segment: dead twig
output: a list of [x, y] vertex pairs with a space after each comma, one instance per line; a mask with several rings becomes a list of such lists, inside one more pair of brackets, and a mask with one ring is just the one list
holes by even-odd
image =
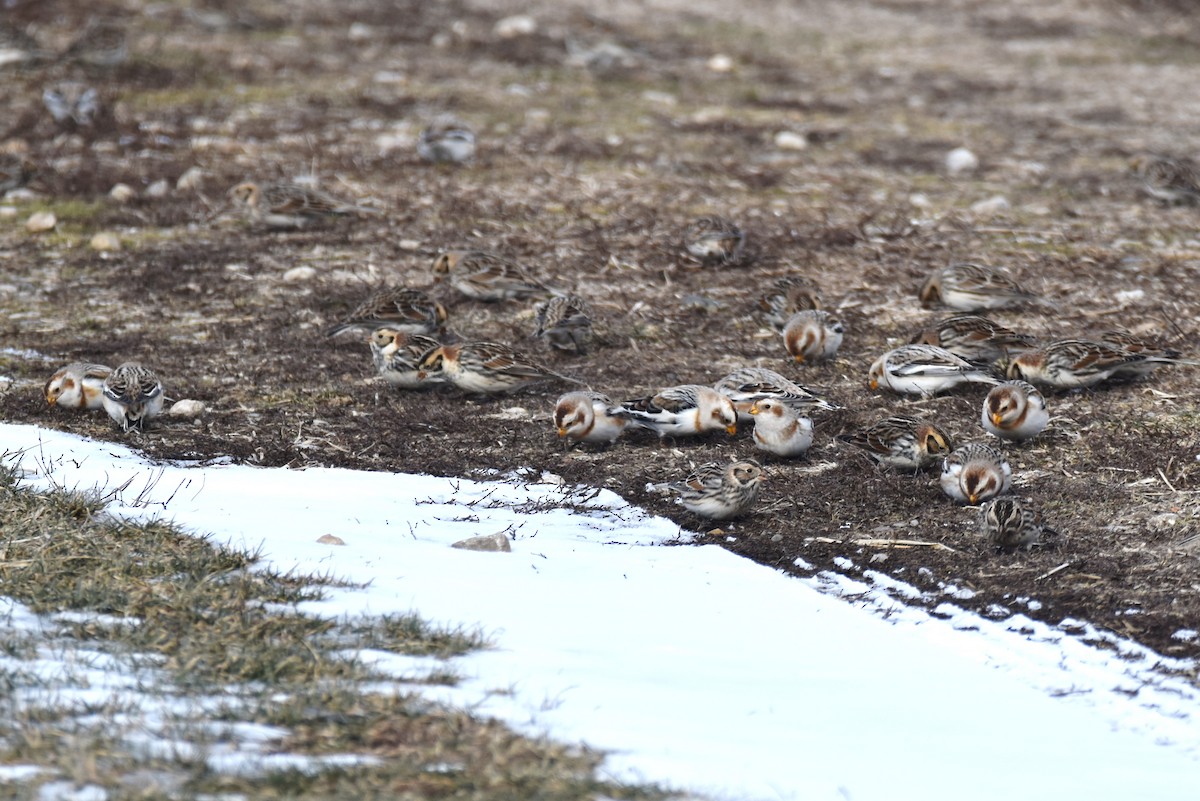
[[1063, 563], [1058, 566], [1035, 578], [1035, 581], [1040, 581], [1046, 579], [1068, 567], [1072, 563], [1068, 561]]

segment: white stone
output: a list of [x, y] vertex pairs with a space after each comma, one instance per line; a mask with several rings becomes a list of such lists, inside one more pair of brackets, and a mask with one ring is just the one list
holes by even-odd
[[970, 208], [972, 213], [979, 216], [988, 216], [1010, 208], [1009, 201], [1003, 196], [998, 195], [976, 202]]
[[115, 233], [105, 231], [96, 233], [90, 240], [89, 247], [94, 250], [103, 252], [110, 251], [116, 251], [121, 249], [121, 241]]
[[406, 251], [415, 251], [421, 249], [421, 243], [419, 240], [409, 239], [401, 239], [397, 244], [400, 249]]
[[202, 185], [204, 181], [205, 175], [204, 171], [198, 167], [194, 166], [184, 172], [179, 178], [176, 183], [176, 189], [182, 191], [189, 191], [199, 189]]
[[11, 219], [16, 217], [18, 213], [18, 209], [14, 206], [0, 206], [0, 219]]
[[374, 29], [370, 26], [360, 22], [351, 23], [346, 36], [352, 41], [359, 42], [370, 40], [374, 35]]
[[7, 192], [4, 196], [5, 200], [17, 202], [36, 200], [40, 195], [26, 187], [18, 187]]
[[1117, 301], [1121, 303], [1127, 303], [1140, 300], [1144, 297], [1145, 293], [1143, 289], [1137, 288], [1137, 289], [1117, 291], [1114, 296]]
[[110, 190], [109, 197], [117, 202], [124, 203], [136, 197], [137, 193], [132, 187], [124, 183], [116, 183]]
[[979, 159], [973, 152], [963, 146], [950, 151], [945, 158], [945, 164], [947, 171], [951, 174], [957, 174], [974, 171], [979, 167]]
[[512, 552], [511, 544], [505, 532], [498, 532], [494, 534], [472, 537], [453, 543], [452, 548], [480, 551], [503, 552]]
[[678, 98], [673, 94], [666, 92], [654, 90], [647, 90], [642, 93], [642, 98], [652, 103], [667, 106], [675, 106], [678, 102]]
[[38, 233], [55, 229], [57, 222], [56, 216], [52, 212], [42, 211], [31, 215], [26, 222], [25, 226], [27, 230], [32, 233]]
[[730, 56], [723, 54], [714, 54], [706, 63], [707, 68], [711, 71], [719, 73], [727, 73], [732, 71], [734, 67], [734, 61]]
[[532, 16], [521, 14], [500, 19], [494, 26], [493, 32], [496, 36], [506, 39], [529, 35], [535, 32], [538, 27], [538, 23]]
[[290, 283], [308, 281], [315, 277], [317, 273], [316, 269], [310, 266], [305, 265], [292, 268], [286, 271], [282, 277], [282, 281]]
[[317, 543], [343, 546], [347, 543], [341, 538], [332, 534], [325, 534], [318, 538]]
[[165, 179], [161, 179], [148, 186], [145, 193], [148, 197], [157, 198], [161, 198], [167, 196], [170, 191], [170, 183]]
[[167, 412], [169, 416], [189, 419], [193, 419], [199, 417], [207, 411], [206, 405], [201, 401], [193, 399], [181, 399], [173, 404]]
[[791, 131], [781, 131], [775, 135], [774, 141], [775, 146], [781, 149], [798, 151], [807, 149], [808, 143], [806, 136], [804, 134]]

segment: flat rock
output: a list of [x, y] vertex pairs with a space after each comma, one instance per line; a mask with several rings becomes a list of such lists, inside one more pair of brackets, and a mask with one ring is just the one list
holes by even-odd
[[503, 552], [511, 552], [511, 544], [506, 534], [501, 532], [489, 535], [482, 535], [469, 538], [453, 543], [451, 547], [461, 549], [480, 551]]

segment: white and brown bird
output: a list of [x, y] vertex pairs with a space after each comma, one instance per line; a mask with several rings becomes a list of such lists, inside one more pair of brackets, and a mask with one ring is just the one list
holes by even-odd
[[112, 368], [99, 364], [83, 362], [73, 362], [57, 370], [49, 379], [44, 387], [44, 395], [48, 404], [78, 410], [93, 410], [103, 408], [103, 390], [104, 382], [112, 372]]
[[461, 164], [472, 160], [476, 152], [476, 137], [474, 132], [462, 121], [450, 116], [443, 116], [435, 120], [422, 130], [417, 143], [418, 156], [425, 161], [436, 163]]
[[700, 466], [683, 481], [669, 483], [667, 487], [678, 493], [678, 502], [690, 512], [707, 519], [724, 520], [738, 517], [747, 512], [758, 496], [761, 482], [766, 480], [762, 466], [756, 460], [743, 460], [727, 464], [709, 463]]
[[62, 81], [45, 87], [42, 94], [43, 105], [56, 123], [68, 129], [79, 127], [86, 128], [93, 126], [101, 116], [104, 108], [99, 93], [96, 88], [77, 81]]
[[785, 348], [796, 363], [811, 363], [834, 358], [843, 340], [845, 329], [843, 323], [826, 310], [807, 310], [795, 313], [787, 322], [782, 333]]
[[976, 365], [988, 365], [1007, 356], [1011, 350], [1022, 350], [1033, 346], [1035, 340], [1032, 336], [1014, 331], [986, 317], [972, 314], [960, 314], [935, 322], [914, 336], [909, 344], [924, 344], [940, 347]]
[[558, 436], [577, 442], [596, 443], [611, 443], [619, 437], [629, 423], [628, 419], [614, 415], [610, 411], [615, 405], [607, 395], [591, 391], [574, 391], [562, 395], [555, 404], [554, 423]]
[[572, 351], [585, 355], [592, 339], [592, 323], [590, 306], [585, 300], [573, 294], [557, 296], [535, 305], [535, 329], [534, 336], [544, 340], [555, 350]]
[[749, 412], [754, 418], [753, 438], [757, 448], [773, 455], [785, 458], [792, 458], [802, 456], [807, 453], [813, 442], [813, 424], [812, 419], [798, 415], [794, 409], [781, 401], [768, 398], [755, 402]]
[[385, 287], [372, 292], [338, 324], [324, 332], [330, 337], [349, 330], [369, 331], [383, 327], [406, 333], [428, 335], [443, 331], [448, 317], [446, 309], [422, 290], [405, 287]]
[[965, 312], [1004, 308], [1028, 304], [1046, 304], [1039, 295], [1023, 287], [1005, 273], [996, 269], [972, 263], [958, 263], [933, 270], [919, 292], [919, 298], [926, 307], [939, 305]]
[[1184, 204], [1194, 204], [1200, 200], [1200, 166], [1192, 158], [1145, 154], [1133, 160], [1133, 166], [1145, 193], [1167, 205]]
[[163, 386], [153, 371], [137, 362], [125, 362], [112, 371], [102, 383], [102, 404], [109, 417], [126, 431], [131, 427], [143, 428], [145, 422], [160, 415], [164, 405]]
[[817, 410], [834, 411], [840, 407], [822, 398], [809, 389], [768, 368], [746, 367], [735, 370], [714, 383], [714, 389], [732, 400], [740, 421], [749, 422], [752, 418], [750, 411], [755, 402], [767, 399], [779, 400], [794, 409], [799, 416], [806, 416]]
[[1035, 385], [1063, 390], [1094, 386], [1108, 379], [1136, 377], [1163, 365], [1186, 365], [1197, 366], [1198, 362], [1134, 352], [1109, 343], [1085, 339], [1065, 339], [1051, 342], [1041, 347], [1018, 354], [1007, 366], [1007, 376], [1012, 379], [1022, 379]]
[[33, 163], [22, 155], [0, 151], [0, 198], [9, 191], [24, 186], [33, 174]]
[[879, 421], [864, 429], [851, 433], [838, 436], [839, 440], [859, 448], [876, 463], [903, 470], [919, 470], [933, 463], [951, 452], [953, 445], [950, 436], [936, 425], [903, 416], [892, 416]]
[[778, 279], [769, 291], [762, 295], [758, 302], [758, 307], [767, 323], [773, 328], [781, 332], [794, 314], [802, 311], [819, 310], [821, 306], [819, 295], [808, 279], [804, 277], [793, 275]]
[[989, 433], [1000, 438], [1013, 441], [1026, 441], [1036, 436], [1046, 428], [1050, 419], [1044, 398], [1037, 388], [1023, 380], [1009, 380], [993, 388], [984, 400], [981, 419], [982, 427]]
[[435, 283], [446, 280], [451, 287], [469, 299], [486, 302], [490, 302], [560, 294], [532, 276], [521, 266], [495, 253], [477, 250], [451, 250], [441, 253], [431, 265]]
[[329, 218], [352, 215], [378, 214], [379, 210], [347, 202], [312, 186], [283, 182], [260, 184], [253, 182], [244, 182], [233, 187], [228, 194], [234, 204], [248, 212], [252, 220], [274, 229], [298, 229]]
[[373, 329], [367, 339], [375, 366], [380, 376], [390, 384], [406, 389], [426, 388], [440, 382], [442, 378], [441, 373], [423, 376], [420, 366], [424, 358], [442, 345], [438, 340], [423, 335], [410, 333], [386, 326]]
[[559, 380], [578, 383], [547, 368], [507, 345], [489, 342], [468, 342], [453, 344], [445, 344], [427, 353], [418, 365], [420, 380], [438, 377], [467, 393], [492, 395], [517, 391], [540, 381]]
[[939, 483], [944, 493], [953, 500], [973, 506], [1007, 492], [1011, 485], [1011, 467], [1000, 452], [989, 446], [979, 443], [970, 443], [957, 448], [945, 457]]
[[982, 506], [980, 514], [980, 527], [985, 538], [999, 550], [1008, 551], [1019, 549], [1029, 550], [1042, 543], [1044, 535], [1056, 533], [1043, 525], [1040, 514], [1029, 504], [1015, 497], [1007, 496], [998, 498]]
[[624, 401], [614, 407], [610, 413], [626, 419], [635, 427], [654, 431], [661, 437], [693, 436], [721, 429], [732, 435], [737, 431], [738, 414], [731, 399], [712, 388], [700, 385], [679, 385], [666, 388], [653, 395]]
[[733, 222], [725, 218], [717, 216], [704, 216], [691, 223], [685, 230], [683, 236], [683, 245], [687, 253], [701, 263], [707, 265], [734, 264], [740, 261], [744, 253], [745, 236], [741, 228]]
[[937, 393], [966, 382], [998, 384], [999, 380], [976, 366], [940, 347], [919, 344], [901, 346], [885, 353], [874, 362], [869, 371], [869, 386], [873, 390], [883, 387], [899, 394], [911, 394], [930, 397]]
[[[1103, 343], [1115, 346], [1130, 354], [1147, 357], [1146, 359], [1131, 362], [1114, 372], [1111, 379], [1135, 379], [1144, 377], [1166, 363], [1185, 364], [1190, 363], [1180, 358], [1182, 354], [1178, 351], [1161, 345], [1154, 341], [1137, 335], [1125, 329], [1111, 329], [1100, 334], [1098, 340]], [[1149, 358], [1171, 360], [1168, 362], [1154, 361]]]

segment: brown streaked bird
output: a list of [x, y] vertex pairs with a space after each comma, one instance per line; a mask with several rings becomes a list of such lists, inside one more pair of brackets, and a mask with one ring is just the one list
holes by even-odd
[[[1112, 329], [1101, 333], [1098, 338], [1100, 342], [1113, 345], [1131, 354], [1148, 357], [1173, 360], [1177, 363], [1188, 363], [1179, 359], [1182, 355], [1179, 351], [1159, 345], [1154, 341], [1137, 335], [1125, 329]], [[1160, 362], [1137, 361], [1117, 370], [1111, 377], [1115, 379], [1133, 379], [1143, 377], [1163, 365]]]
[[685, 229], [683, 236], [683, 245], [688, 254], [703, 264], [710, 265], [738, 263], [744, 253], [745, 235], [737, 224], [725, 218], [713, 215], [698, 218]]
[[530, 275], [519, 265], [497, 254], [479, 250], [451, 250], [441, 253], [431, 265], [435, 283], [446, 279], [451, 287], [469, 299], [486, 302], [496, 302], [505, 300], [562, 294], [552, 289]]
[[385, 287], [372, 292], [348, 314], [345, 320], [325, 331], [327, 337], [331, 337], [348, 330], [372, 330], [383, 327], [406, 333], [428, 335], [444, 330], [448, 316], [445, 308], [422, 290], [405, 287]]
[[103, 386], [105, 381], [112, 372], [112, 368], [99, 364], [83, 362], [73, 362], [57, 370], [44, 385], [44, 396], [49, 405], [81, 410], [93, 410], [103, 408]]
[[758, 307], [767, 323], [773, 328], [781, 332], [791, 317], [798, 312], [821, 309], [819, 294], [806, 277], [792, 275], [778, 279], [769, 291], [761, 296], [758, 302]]
[[442, 378], [441, 374], [422, 376], [420, 366], [422, 359], [442, 345], [439, 341], [427, 336], [405, 332], [388, 326], [374, 329], [367, 338], [375, 366], [380, 376], [390, 384], [406, 389], [424, 388], [440, 382]]
[[120, 425], [125, 432], [131, 427], [143, 428], [145, 422], [160, 415], [164, 405], [163, 385], [152, 370], [137, 362], [125, 362], [112, 371], [102, 383], [102, 405], [112, 420]]
[[1011, 467], [999, 451], [981, 443], [969, 443], [956, 449], [945, 457], [939, 483], [945, 494], [955, 501], [973, 506], [1007, 492], [1011, 485]]
[[700, 385], [679, 385], [666, 388], [650, 396], [622, 401], [611, 410], [611, 414], [628, 419], [633, 426], [654, 431], [661, 437], [691, 436], [721, 430], [733, 435], [737, 430], [738, 414], [730, 398], [711, 388]]
[[1046, 428], [1050, 419], [1043, 396], [1040, 391], [1026, 381], [1009, 380], [993, 388], [984, 400], [981, 418], [982, 427], [989, 433], [1000, 438], [1013, 441], [1026, 441], [1036, 436]]
[[993, 268], [971, 263], [958, 263], [933, 270], [919, 292], [919, 297], [923, 305], [928, 307], [942, 305], [955, 310], [966, 312], [1003, 308], [1027, 304], [1039, 304], [1050, 305], [1037, 294], [1026, 289], [1005, 273]]
[[839, 435], [837, 439], [861, 449], [876, 463], [904, 470], [919, 470], [950, 453], [953, 447], [950, 436], [936, 425], [901, 416], [892, 416], [879, 421], [865, 429], [853, 433]]
[[1018, 354], [1007, 366], [1007, 376], [1011, 379], [1022, 379], [1035, 385], [1060, 389], [1070, 389], [1094, 386], [1112, 377], [1131, 377], [1143, 374], [1161, 365], [1182, 365], [1199, 366], [1199, 362], [1132, 352], [1108, 343], [1085, 339], [1066, 339], [1048, 343], [1041, 347]]
[[1200, 166], [1192, 158], [1145, 154], [1134, 159], [1132, 165], [1142, 184], [1143, 191], [1148, 195], [1160, 201], [1165, 205], [1186, 204], [1193, 204], [1200, 200]]
[[592, 323], [590, 306], [585, 300], [573, 294], [557, 296], [535, 305], [535, 328], [534, 336], [548, 342], [551, 347], [557, 350], [573, 350], [580, 354], [585, 354], [592, 339]]
[[437, 376], [465, 392], [473, 394], [500, 394], [517, 391], [538, 382], [555, 379], [575, 383], [579, 382], [550, 370], [505, 344], [486, 342], [468, 342], [455, 344], [445, 344], [427, 353], [419, 364], [420, 378], [424, 381]]
[[878, 358], [871, 366], [869, 372], [869, 386], [873, 390], [883, 387], [899, 394], [915, 394], [924, 397], [931, 397], [939, 392], [967, 382], [997, 384], [999, 380], [963, 359], [939, 347], [928, 345], [904, 345], [887, 352]]
[[381, 213], [378, 209], [361, 206], [342, 200], [314, 187], [292, 183], [283, 182], [260, 184], [253, 182], [245, 182], [234, 186], [228, 193], [234, 204], [248, 211], [252, 220], [275, 229], [298, 229], [324, 219], [342, 216]]
[[924, 344], [940, 347], [976, 365], [987, 365], [1007, 357], [1010, 351], [1032, 347], [1035, 341], [1032, 336], [1016, 332], [986, 317], [972, 314], [960, 314], [935, 322], [914, 336], [909, 344]]
[[787, 322], [782, 333], [785, 348], [796, 363], [808, 363], [828, 360], [834, 358], [843, 340], [845, 329], [843, 323], [826, 310], [807, 310], [795, 313]]
[[743, 460], [727, 464], [709, 463], [700, 466], [681, 482], [671, 482], [666, 486], [678, 494], [678, 501], [688, 511], [699, 516], [716, 520], [724, 520], [737, 517], [745, 513], [757, 498], [761, 482], [765, 480], [765, 474], [761, 465], [755, 460]]
[[1043, 526], [1040, 514], [1031, 506], [1016, 497], [1000, 497], [984, 505], [980, 513], [980, 526], [984, 535], [998, 550], [1005, 551], [1020, 549], [1030, 550], [1041, 543], [1044, 535], [1057, 533]]
[[562, 395], [555, 404], [554, 423], [558, 436], [578, 442], [597, 443], [611, 443], [619, 437], [628, 424], [628, 420], [610, 413], [614, 403], [607, 395], [590, 391], [574, 391]]

